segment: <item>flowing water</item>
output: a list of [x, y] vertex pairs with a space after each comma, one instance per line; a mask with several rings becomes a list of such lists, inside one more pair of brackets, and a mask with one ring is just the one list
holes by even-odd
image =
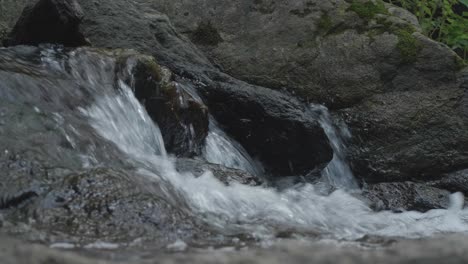
[[222, 165], [226, 167], [240, 169], [248, 172], [259, 177], [263, 175], [263, 169], [260, 163], [254, 160], [240, 144], [232, 139], [223, 132], [217, 124], [214, 118], [210, 118], [210, 123], [209, 132], [207, 137], [203, 154], [206, 160], [212, 163]]
[[[386, 212], [373, 212], [366, 203], [348, 193], [345, 188], [355, 188], [355, 183], [344, 156], [344, 146], [325, 109], [320, 109], [322, 115], [321, 123], [334, 146], [335, 154], [333, 161], [322, 175], [331, 182], [341, 188], [328, 195], [321, 195], [313, 184], [304, 184], [281, 191], [261, 186], [254, 187], [237, 184], [226, 186], [219, 181], [209, 172], [198, 178], [188, 173], [180, 173], [175, 169], [173, 160], [165, 154], [164, 146], [159, 129], [150, 119], [145, 110], [135, 98], [130, 88], [121, 81], [117, 82], [117, 89], [104, 89], [100, 87], [108, 77], [100, 75], [110, 71], [99, 69], [112, 67], [113, 60], [100, 60], [98, 64], [83, 59], [83, 55], [64, 59], [69, 61], [79, 59], [79, 63], [63, 65], [57, 57], [43, 54], [43, 61], [48, 61], [46, 67], [54, 67], [65, 72], [77, 72], [82, 86], [92, 93], [93, 100], [81, 109], [80, 113], [102, 138], [114, 143], [135, 166], [137, 173], [135, 177], [151, 177], [161, 185], [162, 194], [170, 201], [221, 234], [250, 234], [259, 238], [270, 238], [282, 232], [292, 232], [300, 234], [318, 234], [335, 238], [356, 239], [368, 234], [387, 236], [418, 237], [427, 236], [443, 232], [468, 232], [468, 210], [463, 209], [463, 198], [461, 194], [452, 195], [451, 207], [446, 210], [433, 210], [426, 213], [410, 212], [398, 213]], [[230, 142], [217, 127], [212, 127], [205, 152], [205, 156], [213, 161], [254, 171], [247, 156]], [[84, 72], [67, 69], [67, 67], [78, 67], [90, 69]], [[57, 89], [67, 89], [70, 87], [57, 87]]]
[[315, 113], [320, 124], [324, 130], [328, 138], [334, 153], [332, 161], [328, 165], [322, 172], [322, 178], [328, 183], [334, 187], [351, 190], [358, 188], [358, 185], [350, 167], [346, 160], [346, 146], [343, 140], [350, 138], [351, 136], [350, 132], [344, 123], [339, 124], [336, 129], [329, 112], [327, 108], [321, 105], [312, 104], [310, 109]]
[[[205, 146], [203, 150], [203, 156], [208, 162], [225, 166], [225, 167], [239, 169], [243, 170], [257, 176], [263, 176], [264, 169], [260, 163], [252, 158], [242, 146], [236, 141], [227, 135], [220, 127], [220, 126], [212, 116], [209, 117], [209, 131], [205, 141]], [[195, 87], [189, 83], [178, 83], [177, 85], [199, 102], [203, 103], [202, 99], [198, 94]]]

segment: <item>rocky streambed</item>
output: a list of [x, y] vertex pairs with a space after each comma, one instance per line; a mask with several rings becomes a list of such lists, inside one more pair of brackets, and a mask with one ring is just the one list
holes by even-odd
[[[462, 252], [464, 235], [448, 235], [468, 231], [468, 210], [463, 207], [468, 184], [467, 100], [468, 69], [451, 49], [423, 36], [415, 18], [410, 13], [379, 1], [230, 1], [221, 6], [215, 1], [123, 1], [64, 0], [10, 1], [0, 1], [0, 37], [4, 46], [0, 51], [0, 211], [2, 259], [10, 263], [104, 263], [121, 262], [148, 263], [159, 262], [279, 262], [283, 260], [350, 263], [374, 262], [391, 263], [414, 260], [438, 263], [441, 258], [462, 264], [467, 255]], [[38, 244], [19, 247], [19, 241]], [[371, 7], [364, 14], [359, 6]]]

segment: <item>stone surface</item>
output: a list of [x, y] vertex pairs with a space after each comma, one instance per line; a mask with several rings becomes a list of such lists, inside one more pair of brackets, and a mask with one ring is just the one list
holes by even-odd
[[200, 85], [198, 89], [207, 101], [214, 117], [219, 120], [225, 130], [234, 138], [252, 155], [258, 158], [273, 175], [285, 176], [294, 175], [304, 175], [314, 169], [322, 169], [332, 158], [333, 152], [329, 144], [328, 139], [320, 125], [307, 107], [294, 98], [278, 92], [236, 81], [232, 81], [228, 76], [217, 73], [210, 73], [214, 82], [207, 85]]
[[442, 179], [435, 181], [429, 183], [430, 185], [438, 188], [442, 188], [453, 192], [462, 192], [466, 197], [468, 194], [468, 170], [461, 170], [463, 171], [458, 171], [453, 173], [447, 174], [442, 177]]
[[376, 210], [391, 210], [397, 212], [414, 210], [415, 211], [425, 212], [432, 209], [445, 209], [449, 207], [450, 195], [449, 191], [428, 186], [424, 183], [404, 182], [399, 182], [395, 183], [384, 183], [372, 184], [366, 187], [363, 191], [363, 196], [370, 200], [372, 208]]

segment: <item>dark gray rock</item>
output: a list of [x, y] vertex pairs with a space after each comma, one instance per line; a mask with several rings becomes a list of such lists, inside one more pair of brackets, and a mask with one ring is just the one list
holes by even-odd
[[212, 113], [230, 135], [234, 137], [252, 155], [257, 158], [270, 170], [273, 175], [285, 176], [294, 175], [304, 175], [314, 169], [320, 169], [326, 166], [333, 156], [333, 152], [329, 144], [328, 139], [319, 123], [314, 118], [306, 106], [291, 96], [287, 96], [279, 92], [251, 85], [232, 79], [226, 75], [213, 72], [209, 74], [213, 82], [199, 85], [198, 89], [207, 101]]
[[465, 194], [465, 196], [468, 195], [468, 170], [461, 170], [463, 171], [458, 171], [453, 173], [447, 174], [442, 177], [442, 179], [428, 183], [433, 187], [445, 189], [454, 192], [461, 192]]
[[22, 45], [37, 45], [43, 43], [61, 44], [65, 46], [70, 46], [74, 47], [89, 44], [79, 29], [79, 25], [83, 18], [83, 14], [81, 8], [76, 0], [40, 0], [33, 6], [27, 6], [11, 32], [3, 43], [5, 46]]
[[446, 190], [431, 187], [426, 184], [410, 182], [396, 182], [394, 183], [384, 183], [372, 184], [366, 187], [363, 192], [363, 196], [370, 200], [372, 208], [376, 210], [386, 210], [399, 211], [414, 210], [424, 212], [433, 209], [437, 209], [448, 208], [450, 192]]
[[[160, 195], [157, 184], [141, 176], [124, 171], [105, 169], [94, 169], [66, 174], [58, 174], [51, 176], [53, 170], [46, 170], [49, 176], [47, 181], [45, 175], [34, 180], [41, 182], [41, 190], [33, 191], [22, 190], [12, 195], [8, 208], [3, 208], [5, 219], [17, 223], [30, 223], [31, 227], [50, 234], [44, 241], [51, 242], [62, 239], [84, 243], [88, 241], [104, 240], [110, 242], [123, 242], [127, 243], [139, 238], [153, 241], [162, 248], [178, 238], [191, 239], [195, 227], [189, 217], [174, 207]], [[14, 233], [14, 228], [6, 227], [4, 231]], [[30, 233], [26, 238], [35, 236]], [[17, 187], [10, 184], [10, 188]]]

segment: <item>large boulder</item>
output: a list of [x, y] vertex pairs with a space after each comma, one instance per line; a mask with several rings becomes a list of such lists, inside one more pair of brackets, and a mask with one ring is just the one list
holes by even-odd
[[415, 17], [403, 9], [384, 3], [380, 0], [340, 0], [332, 1], [310, 0], [291, 1], [285, 0], [261, 0], [257, 1], [237, 0], [226, 2], [221, 6], [214, 0], [199, 1], [163, 0], [150, 4], [158, 10], [168, 15], [177, 29], [190, 39], [223, 71], [237, 78], [253, 84], [279, 89], [285, 88], [306, 101], [325, 104], [347, 122], [354, 136], [350, 152], [355, 174], [371, 182], [403, 180], [414, 178], [428, 180], [443, 173], [468, 167], [468, 137], [465, 88], [460, 87], [464, 62], [445, 45], [431, 40], [423, 35]]
[[43, 43], [61, 44], [65, 46], [70, 46], [74, 47], [89, 44], [79, 29], [79, 25], [83, 18], [83, 14], [81, 8], [76, 0], [40, 0], [35, 5], [27, 6], [11, 32], [3, 43], [6, 46], [21, 45], [37, 45]]
[[308, 107], [291, 96], [276, 91], [234, 80], [228, 76], [217, 72], [210, 72], [209, 75], [212, 81], [207, 84], [199, 85], [198, 89], [207, 101], [213, 115], [222, 124], [226, 131], [242, 144], [249, 153], [260, 160], [273, 175], [285, 176], [296, 175], [305, 175], [314, 169], [323, 169], [333, 157], [333, 151], [330, 146], [327, 136], [319, 123], [309, 111]]

